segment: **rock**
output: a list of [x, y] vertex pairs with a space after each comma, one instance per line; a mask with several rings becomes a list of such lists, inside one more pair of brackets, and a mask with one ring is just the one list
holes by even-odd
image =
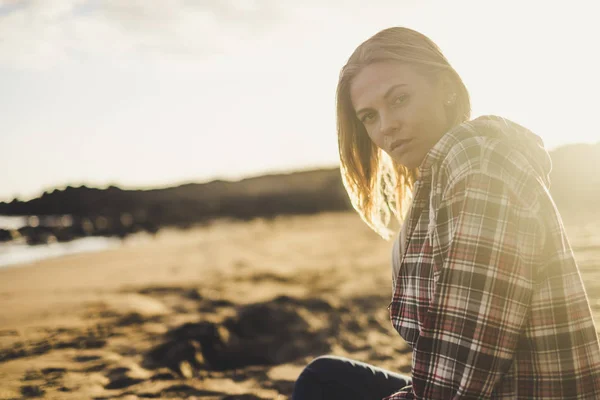
[[[154, 348], [148, 355], [158, 365], [166, 366], [181, 375], [190, 375], [190, 371], [184, 372], [181, 368], [182, 363], [187, 362], [192, 369], [229, 370], [241, 368], [252, 365], [276, 365], [292, 361], [300, 357], [328, 352], [329, 348], [326, 335], [321, 332], [313, 332], [310, 326], [299, 313], [299, 308], [303, 307], [303, 300], [278, 297], [277, 301], [252, 304], [239, 308], [236, 316], [227, 319], [220, 325], [210, 322], [187, 323], [167, 333], [168, 342]], [[320, 309], [328, 309], [324, 304], [311, 302], [308, 306]]]

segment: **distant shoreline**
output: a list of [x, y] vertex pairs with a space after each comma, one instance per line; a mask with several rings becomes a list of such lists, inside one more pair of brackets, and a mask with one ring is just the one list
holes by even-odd
[[54, 243], [32, 246], [22, 242], [15, 243], [11, 242], [3, 244], [0, 250], [0, 269], [21, 267], [36, 262], [68, 255], [101, 251], [120, 247], [122, 242], [119, 238], [93, 237], [75, 239], [71, 241], [62, 243]]

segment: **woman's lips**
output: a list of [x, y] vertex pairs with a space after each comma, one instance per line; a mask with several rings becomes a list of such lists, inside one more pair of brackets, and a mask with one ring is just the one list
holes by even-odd
[[400, 139], [393, 141], [390, 147], [390, 152], [402, 147], [412, 141], [412, 138], [408, 139]]

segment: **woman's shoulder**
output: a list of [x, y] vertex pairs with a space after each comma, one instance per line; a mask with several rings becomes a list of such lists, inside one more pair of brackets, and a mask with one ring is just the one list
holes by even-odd
[[523, 153], [505, 141], [499, 138], [482, 136], [473, 136], [454, 142], [440, 163], [440, 167], [457, 178], [468, 174], [475, 171], [486, 173], [495, 174], [502, 170], [509, 168], [526, 169], [530, 166], [529, 162]]
[[500, 184], [504, 184], [518, 197], [529, 202], [535, 201], [537, 191], [531, 189], [544, 184], [539, 172], [528, 158], [526, 152], [503, 138], [482, 136], [471, 136], [455, 142], [449, 149], [446, 155], [441, 161], [439, 165], [440, 180], [447, 189], [468, 178], [482, 175]]
[[551, 169], [551, 160], [540, 137], [517, 123], [502, 117], [493, 115], [485, 115], [458, 125], [446, 134], [444, 138], [438, 143], [437, 156], [443, 168], [457, 178], [467, 175], [473, 171], [492, 174], [499, 174], [511, 176], [518, 175], [522, 172], [538, 175], [543, 181], [549, 183], [548, 175]]

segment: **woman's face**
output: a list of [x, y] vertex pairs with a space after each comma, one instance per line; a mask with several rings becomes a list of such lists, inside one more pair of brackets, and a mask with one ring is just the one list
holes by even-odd
[[372, 141], [395, 161], [411, 169], [419, 166], [427, 153], [439, 140], [449, 127], [449, 119], [445, 105], [449, 98], [450, 93], [442, 88], [440, 84], [435, 84], [415, 71], [411, 65], [390, 61], [373, 63], [363, 68], [353, 79], [350, 86], [351, 101], [358, 118], [363, 124]]

